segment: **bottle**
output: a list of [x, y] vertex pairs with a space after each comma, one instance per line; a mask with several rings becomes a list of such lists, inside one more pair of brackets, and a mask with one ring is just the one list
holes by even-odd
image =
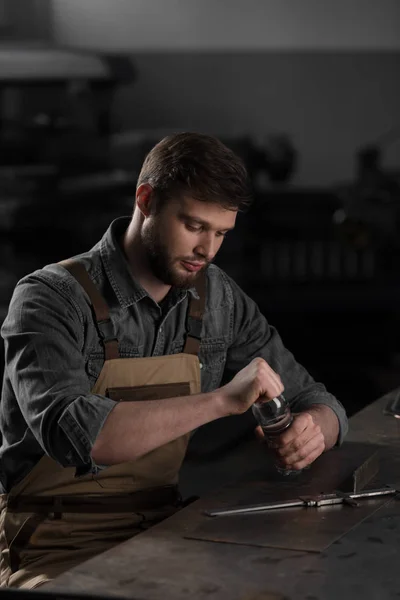
[[[289, 404], [281, 393], [280, 395], [270, 400], [257, 400], [252, 406], [252, 411], [256, 420], [261, 427], [267, 442], [272, 442], [274, 437], [280, 434], [290, 427], [293, 421], [293, 417]], [[295, 470], [287, 469], [275, 465], [278, 472], [284, 475], [288, 475], [299, 472]]]

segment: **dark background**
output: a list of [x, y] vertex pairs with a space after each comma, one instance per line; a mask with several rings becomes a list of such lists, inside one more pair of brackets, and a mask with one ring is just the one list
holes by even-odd
[[[396, 1], [379, 2], [379, 8], [357, 0], [344, 4], [317, 2], [292, 3], [266, 2], [188, 2], [150, 3], [104, 0], [4, 1], [0, 5], [0, 322], [4, 319], [13, 288], [21, 276], [44, 265], [85, 250], [96, 242], [114, 217], [131, 213], [136, 177], [146, 151], [166, 133], [191, 129], [217, 135], [243, 157], [251, 174], [255, 203], [248, 213], [239, 215], [236, 231], [228, 236], [216, 261], [255, 299], [298, 359], [342, 401], [350, 415], [400, 383], [398, 239], [400, 187], [400, 9]], [[0, 371], [4, 366], [1, 346]]]

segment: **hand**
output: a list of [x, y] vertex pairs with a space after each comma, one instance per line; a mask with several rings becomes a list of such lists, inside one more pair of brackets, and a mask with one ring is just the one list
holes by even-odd
[[260, 397], [264, 396], [266, 400], [270, 400], [283, 392], [284, 388], [281, 380], [279, 376], [268, 364], [263, 358], [255, 358], [247, 366], [237, 373], [233, 379], [219, 390], [222, 397], [224, 408], [224, 414], [228, 415], [239, 414], [243, 413], [250, 408], [253, 403], [257, 401]]
[[[269, 448], [272, 448], [276, 456], [278, 466], [290, 470], [299, 470], [303, 469], [312, 463], [323, 453], [326, 448], [325, 438], [314, 412], [311, 408], [310, 411], [295, 414], [292, 425], [280, 435], [266, 440]], [[257, 427], [256, 434], [259, 439], [265, 439], [261, 427]]]

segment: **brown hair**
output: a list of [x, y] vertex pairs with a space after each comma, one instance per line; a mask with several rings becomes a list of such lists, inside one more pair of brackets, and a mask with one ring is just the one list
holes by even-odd
[[215, 137], [208, 135], [196, 133], [185, 132], [168, 136], [155, 145], [145, 158], [138, 180], [137, 185], [147, 183], [151, 185], [156, 193], [158, 209], [167, 200], [175, 196], [189, 195], [197, 200], [217, 203], [228, 209], [240, 210], [248, 206], [251, 202], [251, 196], [248, 175], [243, 161], [231, 150]]

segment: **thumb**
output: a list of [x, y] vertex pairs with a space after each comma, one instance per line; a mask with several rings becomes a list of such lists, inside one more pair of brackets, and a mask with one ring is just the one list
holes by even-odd
[[263, 442], [265, 441], [265, 436], [262, 429], [260, 425], [259, 425], [254, 429], [255, 437], [256, 437], [258, 441]]

